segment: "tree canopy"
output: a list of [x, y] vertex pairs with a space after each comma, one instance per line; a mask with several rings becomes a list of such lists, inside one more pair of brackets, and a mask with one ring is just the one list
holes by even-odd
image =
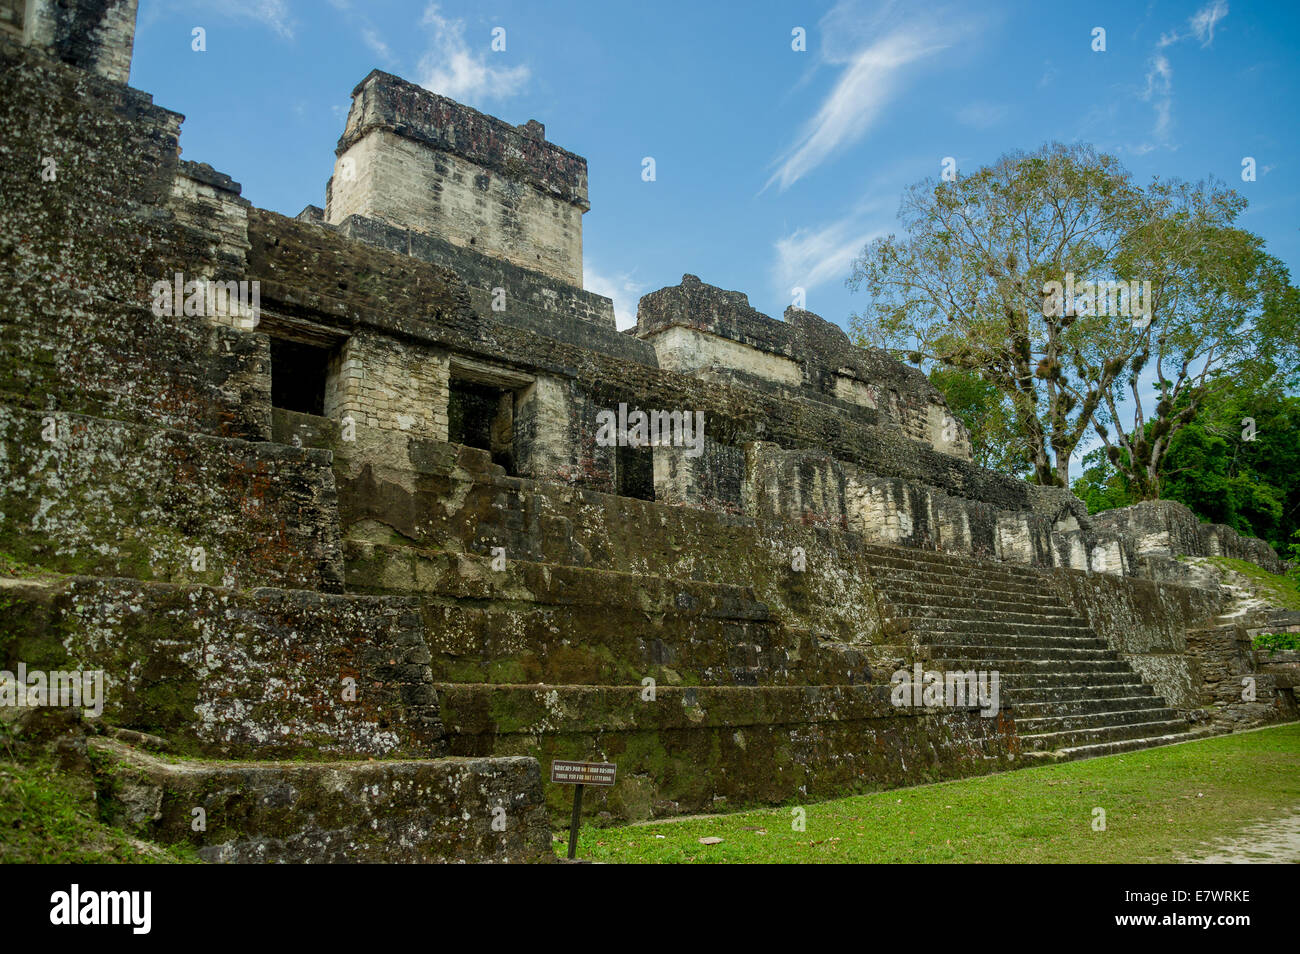
[[[1124, 470], [1129, 491], [1140, 499], [1159, 495], [1163, 462], [1177, 433], [1194, 419], [1209, 390], [1225, 371], [1294, 372], [1297, 340], [1297, 294], [1283, 265], [1264, 251], [1262, 239], [1234, 226], [1245, 204], [1241, 197], [1213, 181], [1191, 184], [1169, 179], [1139, 186], [1117, 160], [1084, 145], [1049, 144], [1032, 153], [1014, 152], [969, 175], [917, 183], [905, 193], [899, 215], [906, 234], [870, 242], [853, 264], [848, 286], [868, 293], [870, 302], [851, 322], [857, 339], [941, 372], [935, 383], [959, 402], [979, 395], [972, 381], [995, 388], [1002, 402], [980, 397], [989, 432], [979, 439], [990, 462], [1005, 464], [1026, 458], [1031, 480], [1068, 487], [1071, 457], [1091, 427], [1103, 441], [1111, 464]], [[1132, 423], [1120, 417], [1126, 399]]]

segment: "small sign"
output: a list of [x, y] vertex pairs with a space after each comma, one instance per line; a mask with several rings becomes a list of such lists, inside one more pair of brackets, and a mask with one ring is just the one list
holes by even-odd
[[615, 784], [616, 767], [615, 763], [595, 763], [555, 760], [551, 766], [551, 783], [585, 785], [611, 786]]

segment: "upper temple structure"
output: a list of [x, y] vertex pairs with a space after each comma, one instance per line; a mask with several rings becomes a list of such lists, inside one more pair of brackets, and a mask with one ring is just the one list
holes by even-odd
[[[1205, 558], [1231, 556], [1279, 573], [1283, 564], [1269, 546], [1162, 501], [1092, 516], [1075, 496], [974, 465], [968, 433], [926, 377], [806, 310], [773, 317], [691, 274], [640, 299], [635, 329], [618, 331], [611, 300], [583, 289], [582, 217], [590, 208], [586, 159], [548, 140], [540, 121], [512, 125], [378, 70], [357, 84], [322, 202], [291, 218], [251, 206], [231, 174], [178, 156], [183, 117], [129, 86], [135, 0], [0, 0], [3, 312], [0, 316], [0, 550], [17, 568], [5, 578], [0, 667], [103, 670], [108, 690], [89, 743], [105, 817], [152, 842], [192, 844], [206, 860], [544, 860], [571, 793], [547, 782], [553, 758], [616, 763], [617, 784], [589, 792], [586, 810], [624, 820], [816, 798], [1137, 748], [1295, 716], [1294, 671], [1256, 656], [1249, 635], [1297, 623], [1264, 604], [1240, 610]], [[1000, 674], [999, 699], [900, 700], [895, 675], [922, 670]], [[206, 807], [207, 831], [190, 830], [193, 804]], [[1256, 679], [1257, 697], [1243, 701], [1240, 675]]]

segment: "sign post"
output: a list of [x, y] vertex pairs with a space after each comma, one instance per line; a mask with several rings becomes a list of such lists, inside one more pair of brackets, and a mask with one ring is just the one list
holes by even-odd
[[612, 763], [595, 763], [555, 760], [551, 766], [551, 783], [575, 785], [575, 790], [567, 858], [575, 859], [584, 785], [611, 786], [615, 783], [616, 765]]

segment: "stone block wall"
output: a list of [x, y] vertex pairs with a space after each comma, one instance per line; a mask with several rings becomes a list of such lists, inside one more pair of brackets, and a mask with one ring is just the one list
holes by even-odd
[[578, 485], [606, 492], [614, 492], [617, 486], [617, 454], [615, 448], [598, 445], [596, 415], [600, 409], [575, 381], [549, 376], [539, 376], [519, 393], [515, 401], [514, 418], [515, 459], [519, 476]]
[[252, 205], [241, 196], [242, 186], [228, 176], [215, 170], [209, 165], [182, 160], [178, 164], [169, 206], [179, 226], [202, 234], [209, 242], [200, 259], [207, 265], [206, 274], [187, 275], [186, 278], [204, 278], [218, 280], [249, 280], [246, 272], [249, 244], [248, 235], [248, 210]]
[[346, 340], [332, 360], [326, 391], [324, 415], [337, 422], [350, 415], [355, 422], [378, 428], [405, 431], [444, 441], [448, 435], [449, 360], [446, 354], [411, 343], [407, 343], [360, 331]]
[[[111, 741], [96, 739], [89, 744], [102, 765], [97, 796], [109, 823], [155, 842], [190, 845], [207, 863], [414, 863], [549, 862], [554, 860], [537, 762], [529, 758], [462, 759], [306, 764], [267, 763], [178, 765]], [[195, 833], [192, 824], [194, 808], [204, 809], [206, 829]]]
[[1252, 648], [1251, 629], [1244, 621], [1202, 624], [1187, 631], [1187, 656], [1198, 673], [1199, 703], [1209, 709], [1214, 722], [1222, 729], [1246, 728], [1281, 718], [1295, 718], [1294, 697], [1289, 687], [1279, 687], [1277, 675], [1261, 664], [1260, 655]]
[[6, 404], [101, 416], [227, 435], [263, 438], [269, 433], [270, 411], [258, 376], [265, 373], [263, 346], [248, 336], [215, 327], [199, 317], [155, 315], [151, 291], [155, 282], [186, 270], [212, 243], [168, 213], [178, 167], [179, 115], [154, 106], [148, 96], [95, 75], [50, 61], [0, 36], [0, 125], [7, 133], [0, 141], [0, 257], [7, 261], [0, 315], [0, 398]]
[[443, 754], [442, 731], [418, 605], [409, 598], [330, 595], [302, 590], [273, 589], [235, 590], [217, 587], [75, 577], [52, 581], [8, 582], [6, 626], [0, 633], [0, 663], [11, 672], [20, 660], [32, 669], [102, 671], [104, 682], [102, 722], [166, 738], [179, 753], [222, 758], [305, 758], [428, 757]]
[[544, 129], [535, 121], [517, 128], [391, 75], [374, 70], [353, 92], [353, 102], [328, 192], [325, 220], [334, 225], [353, 215], [365, 215], [403, 228], [434, 233], [455, 245], [468, 246], [581, 288], [582, 282], [582, 214], [588, 209], [586, 161], [544, 140]]
[[918, 370], [909, 369], [875, 350], [854, 347], [840, 328], [809, 312], [790, 308], [781, 322], [753, 310], [745, 294], [709, 286], [692, 275], [684, 275], [681, 284], [644, 295], [638, 307], [637, 335], [654, 344], [660, 368], [712, 379], [732, 380], [798, 400], [815, 400], [838, 407], [845, 417], [880, 426], [962, 460], [971, 460], [969, 438], [963, 425], [948, 410], [941, 395]]
[[[410, 228], [405, 228], [362, 215], [349, 215], [337, 225], [338, 232], [351, 239], [365, 242], [453, 270], [469, 289], [471, 303], [477, 312], [512, 318], [522, 310], [541, 318], [551, 318], [547, 326], [554, 330], [560, 322], [573, 322], [587, 344], [592, 341], [593, 325], [612, 332], [617, 330], [612, 301], [578, 286], [561, 282], [530, 267], [524, 267], [466, 245], [458, 245], [436, 235]], [[629, 353], [654, 355], [649, 347], [636, 348], [642, 342], [620, 335]]]
[[[597, 410], [615, 408], [622, 402], [652, 409], [706, 411], [706, 433], [714, 443], [740, 451], [751, 440], [764, 440], [791, 448], [822, 448], [838, 460], [860, 464], [879, 476], [899, 476], [927, 483], [953, 495], [995, 503], [1001, 509], [1035, 508], [1045, 492], [905, 438], [898, 430], [873, 426], [875, 412], [864, 407], [856, 417], [827, 396], [815, 401], [790, 401], [788, 393], [729, 382], [705, 381], [661, 369], [638, 358], [582, 346], [573, 336], [550, 334], [540, 328], [475, 310], [463, 285], [444, 269], [366, 244], [351, 242], [337, 232], [255, 210], [250, 216], [251, 272], [264, 278], [264, 306], [277, 313], [294, 312], [347, 334], [360, 326], [538, 377], [546, 375], [574, 382]], [[595, 419], [576, 407], [569, 418], [575, 440], [580, 428], [595, 427]]]
[[[1015, 733], [1003, 720], [982, 718], [972, 711], [932, 712], [892, 707], [887, 686], [821, 687], [662, 687], [654, 704], [641, 700], [639, 687], [571, 686], [557, 690], [527, 686], [505, 688], [491, 707], [472, 686], [442, 688], [443, 713], [453, 750], [491, 751], [496, 755], [530, 755], [547, 764], [554, 758], [617, 762], [620, 782], [610, 789], [593, 790], [583, 809], [632, 820], [718, 810], [737, 805], [788, 802], [985, 773], [1014, 767], [1018, 751]], [[554, 817], [564, 817], [570, 792], [552, 785], [546, 793]]]
[[342, 587], [335, 484], [326, 452], [156, 429], [91, 417], [17, 410], [0, 405], [0, 461], [4, 462], [5, 480], [0, 482], [0, 550], [21, 561], [59, 571], [169, 581], [191, 581], [247, 587], [272, 585], [330, 590]]
[[1204, 674], [1189, 649], [1189, 631], [1221, 611], [1225, 600], [1218, 592], [1061, 568], [1047, 578], [1063, 600], [1084, 616], [1099, 635], [1175, 708], [1194, 709], [1205, 704], [1200, 693]]
[[138, 0], [27, 0], [24, 27], [25, 42], [58, 60], [96, 73], [117, 83], [127, 83], [130, 74]]
[[1090, 519], [1095, 528], [1122, 535], [1131, 549], [1130, 560], [1146, 556], [1166, 557], [1189, 556], [1223, 556], [1249, 561], [1273, 573], [1281, 573], [1284, 565], [1275, 552], [1265, 541], [1242, 535], [1232, 528], [1222, 525], [1201, 523], [1187, 507], [1175, 501], [1157, 500], [1095, 514]]

